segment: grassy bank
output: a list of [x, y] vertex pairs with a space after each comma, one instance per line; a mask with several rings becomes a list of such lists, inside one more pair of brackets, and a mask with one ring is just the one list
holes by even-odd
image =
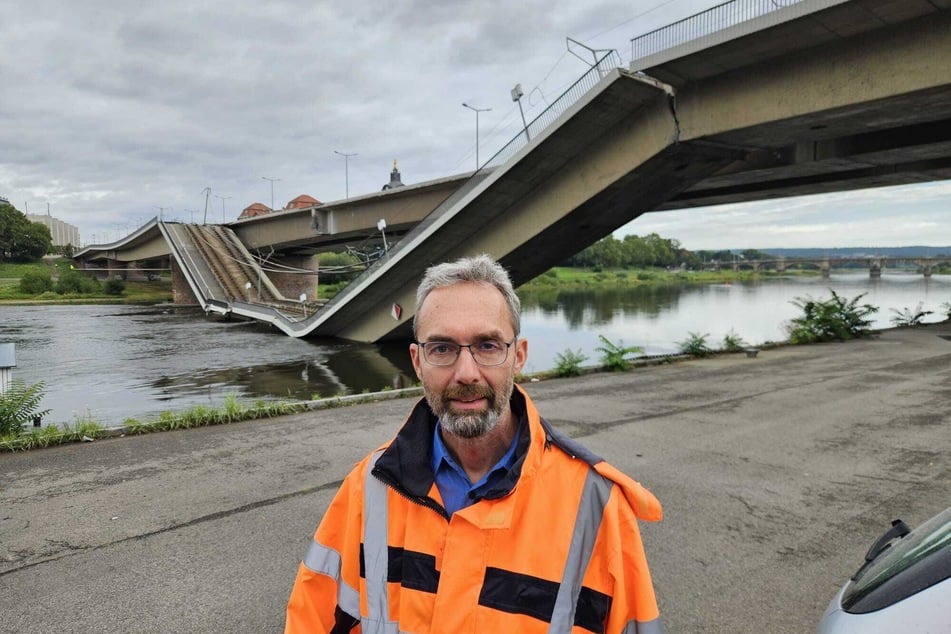
[[153, 281], [125, 281], [121, 292], [111, 294], [106, 291], [106, 286], [100, 283], [95, 290], [84, 292], [69, 291], [60, 293], [52, 289], [40, 293], [24, 292], [21, 288], [21, 280], [26, 276], [47, 276], [54, 281], [75, 271], [71, 270], [72, 261], [67, 258], [57, 258], [35, 263], [0, 263], [0, 303], [15, 304], [78, 304], [115, 303], [146, 304], [167, 302], [172, 300], [172, 287], [170, 279], [166, 278]]
[[749, 280], [793, 274], [816, 274], [812, 272], [791, 271], [781, 274], [774, 271], [754, 272], [750, 270], [735, 271], [726, 269], [718, 271], [704, 271], [668, 270], [660, 268], [626, 269], [609, 269], [599, 270], [587, 268], [555, 267], [520, 287], [520, 291], [531, 291], [544, 290], [556, 287], [560, 289], [611, 288], [649, 284], [662, 284], [719, 283]]

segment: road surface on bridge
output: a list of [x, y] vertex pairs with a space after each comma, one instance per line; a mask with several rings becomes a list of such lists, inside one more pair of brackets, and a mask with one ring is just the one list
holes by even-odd
[[[643, 527], [667, 632], [798, 633], [812, 631], [836, 588], [853, 573], [871, 542], [898, 516], [913, 526], [947, 505], [951, 479], [951, 321], [923, 328], [890, 330], [875, 338], [846, 343], [766, 349], [755, 358], [740, 354], [527, 385], [543, 415], [652, 489], [664, 503], [665, 521]], [[226, 426], [112, 439], [0, 457], [0, 631], [22, 634], [54, 632], [277, 632], [282, 628], [283, 610], [299, 560], [322, 512], [349, 465], [393, 434], [413, 402], [405, 398]]]

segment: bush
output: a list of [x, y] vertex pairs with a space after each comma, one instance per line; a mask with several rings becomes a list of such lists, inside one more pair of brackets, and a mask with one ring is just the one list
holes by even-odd
[[78, 271], [74, 270], [64, 271], [55, 285], [55, 291], [60, 294], [74, 293], [79, 294], [92, 294], [99, 293], [101, 289], [101, 284], [97, 279], [89, 277]]
[[103, 292], [108, 295], [115, 296], [122, 295], [125, 290], [125, 281], [120, 278], [109, 278], [103, 286]]
[[723, 349], [728, 352], [738, 352], [744, 349], [746, 344], [742, 338], [737, 335], [731, 330], [723, 339]]
[[595, 349], [602, 354], [601, 363], [605, 369], [613, 371], [621, 371], [626, 370], [630, 367], [630, 363], [625, 357], [631, 354], [642, 353], [643, 349], [637, 346], [623, 347], [623, 340], [620, 345], [615, 344], [602, 335], [598, 335], [603, 345]]
[[20, 278], [19, 287], [20, 292], [31, 295], [39, 295], [53, 289], [53, 283], [48, 271], [28, 271]]
[[916, 326], [922, 324], [922, 319], [928, 315], [933, 314], [933, 311], [929, 311], [922, 310], [923, 305], [920, 301], [914, 311], [909, 310], [906, 306], [902, 311], [892, 308], [891, 311], [896, 314], [890, 320], [893, 325], [897, 327], [903, 327]]
[[803, 310], [803, 316], [792, 319], [788, 327], [791, 343], [798, 344], [837, 340], [843, 341], [869, 334], [872, 321], [866, 317], [877, 312], [879, 308], [868, 304], [859, 305], [858, 303], [866, 294], [861, 294], [848, 301], [831, 290], [832, 298], [825, 300], [816, 300], [809, 297], [797, 297], [791, 302]]
[[677, 343], [681, 353], [699, 357], [706, 357], [714, 351], [707, 345], [706, 341], [710, 333], [701, 334], [694, 332], [688, 332], [688, 338], [683, 341]]
[[0, 436], [15, 435], [21, 433], [23, 425], [32, 422], [35, 417], [45, 416], [50, 410], [38, 410], [44, 394], [43, 383], [39, 382], [28, 387], [21, 380], [13, 380], [6, 391], [0, 395]]
[[577, 376], [581, 374], [580, 364], [588, 358], [582, 354], [580, 348], [576, 352], [569, 349], [562, 353], [556, 353], [555, 357], [556, 361], [555, 374], [560, 377], [568, 377]]

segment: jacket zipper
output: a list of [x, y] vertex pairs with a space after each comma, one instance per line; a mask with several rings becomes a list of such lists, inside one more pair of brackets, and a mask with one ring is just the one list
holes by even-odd
[[410, 494], [398, 483], [392, 480], [375, 467], [371, 474], [385, 485], [393, 489], [399, 495], [406, 500], [434, 511], [443, 517], [447, 522], [451, 519], [444, 508], [429, 497], [421, 497]]

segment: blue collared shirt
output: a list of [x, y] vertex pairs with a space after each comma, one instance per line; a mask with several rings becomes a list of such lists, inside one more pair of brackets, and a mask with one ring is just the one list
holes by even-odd
[[476, 498], [489, 489], [509, 472], [516, 460], [516, 450], [521, 430], [517, 430], [509, 449], [484, 477], [472, 484], [465, 472], [452, 458], [440, 434], [441, 423], [437, 422], [433, 441], [432, 466], [436, 485], [439, 491], [446, 509], [450, 515], [461, 509], [473, 504]]

